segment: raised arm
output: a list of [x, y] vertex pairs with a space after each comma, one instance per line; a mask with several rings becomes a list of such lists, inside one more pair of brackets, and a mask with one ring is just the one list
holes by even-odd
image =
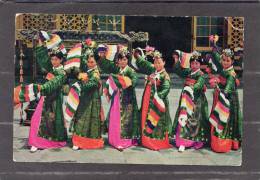
[[113, 73], [115, 74], [119, 72], [119, 67], [116, 66], [115, 63], [103, 57], [104, 58], [100, 58], [98, 62], [99, 67], [100, 67], [103, 72], [108, 74]]
[[217, 68], [217, 71], [219, 74], [222, 70], [223, 69], [220, 60], [221, 62], [221, 56], [217, 51], [213, 50], [212, 55], [213, 58], [212, 59], [213, 63], [215, 64]]
[[152, 64], [153, 63], [149, 63], [151, 62], [145, 60], [140, 56], [139, 55], [136, 59], [136, 64], [141, 73], [148, 75], [152, 74], [155, 70], [155, 69]]
[[47, 71], [47, 72], [51, 71], [52, 67], [50, 60], [50, 57], [49, 57], [47, 48], [41, 45], [42, 46], [39, 46], [35, 47], [34, 52], [35, 50], [35, 54], [36, 60], [40, 66], [42, 70], [43, 71]]
[[212, 41], [210, 41], [210, 45], [212, 49], [212, 58], [213, 56], [212, 60], [215, 65], [216, 65], [217, 69], [217, 73], [220, 73], [222, 70], [223, 69], [220, 60], [221, 62], [221, 57], [220, 50], [221, 48], [217, 46], [216, 42]]
[[183, 78], [185, 78], [191, 73], [191, 69], [189, 68], [182, 68], [180, 64], [180, 61], [177, 61], [175, 64], [173, 69], [175, 73], [179, 76]]

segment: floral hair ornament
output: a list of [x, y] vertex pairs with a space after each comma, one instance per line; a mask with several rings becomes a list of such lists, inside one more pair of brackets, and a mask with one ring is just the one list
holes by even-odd
[[199, 59], [197, 58], [201, 57], [201, 53], [200, 53], [197, 51], [193, 51], [191, 57], [195, 59]]
[[228, 57], [232, 57], [231, 58], [234, 56], [234, 52], [230, 49], [225, 49], [222, 51], [222, 55], [224, 55]]
[[147, 55], [152, 55], [152, 54], [155, 50], [155, 48], [148, 45], [145, 47], [146, 56]]
[[128, 49], [126, 49], [128, 48], [124, 46], [119, 49], [119, 54], [121, 54], [123, 56], [127, 56], [129, 53]]
[[190, 63], [194, 61], [200, 62], [201, 63], [202, 62], [201, 53], [198, 52], [198, 51], [194, 51], [191, 53], [190, 62]]
[[217, 35], [210, 35], [209, 38], [210, 41], [215, 43], [219, 40], [219, 36]]
[[92, 38], [88, 38], [84, 41], [86, 42], [81, 43], [83, 44], [85, 48], [95, 48], [97, 46], [96, 42], [91, 39]]
[[153, 53], [153, 57], [156, 58], [162, 58], [162, 54], [157, 50], [156, 49]]

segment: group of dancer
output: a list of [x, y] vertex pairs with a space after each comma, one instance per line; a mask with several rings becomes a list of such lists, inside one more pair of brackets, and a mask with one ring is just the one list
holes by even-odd
[[[44, 83], [38, 84], [21, 85], [15, 88], [14, 102], [20, 103], [38, 100], [38, 104], [32, 117], [28, 143], [33, 153], [39, 149], [58, 148], [66, 146], [68, 139], [68, 130], [72, 132], [72, 149], [76, 151], [80, 149], [96, 149], [104, 147], [104, 143], [102, 127], [106, 125], [109, 145], [121, 151], [132, 146], [141, 146], [156, 151], [164, 149], [173, 148], [173, 143], [181, 153], [187, 148], [193, 148], [198, 149], [209, 145], [214, 152], [226, 152], [239, 149], [241, 145], [242, 127], [242, 117], [240, 109], [237, 89], [239, 82], [233, 67], [233, 54], [230, 49], [220, 50], [212, 39], [212, 59], [214, 67], [206, 73], [200, 69], [202, 57], [200, 53], [194, 52], [189, 54], [178, 51], [174, 51], [172, 58], [174, 65], [173, 69], [176, 74], [185, 80], [174, 121], [171, 120], [170, 113], [172, 109], [169, 105], [168, 95], [171, 89], [171, 79], [164, 67], [166, 62], [159, 51], [152, 50], [153, 63], [148, 61], [142, 49], [138, 48], [130, 53], [127, 48], [119, 45], [114, 60], [108, 59], [109, 46], [102, 44], [98, 45], [90, 39], [77, 44], [67, 52], [58, 34], [50, 34], [41, 30], [39, 34], [39, 42], [35, 50], [37, 61], [43, 71], [48, 72]], [[138, 108], [135, 90], [138, 79], [137, 72], [145, 75], [145, 85], [140, 109]], [[212, 110], [209, 114], [207, 99], [205, 95], [207, 80], [214, 90]], [[102, 106], [101, 96], [105, 97], [111, 104], [106, 118]], [[110, 74], [104, 84], [101, 80], [101, 73]]]

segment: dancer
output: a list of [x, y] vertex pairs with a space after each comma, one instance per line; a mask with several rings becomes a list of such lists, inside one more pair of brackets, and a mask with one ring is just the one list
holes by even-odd
[[182, 91], [179, 103], [179, 106], [177, 110], [173, 125], [172, 132], [175, 136], [175, 145], [179, 148], [179, 152], [183, 152], [187, 147], [192, 147], [196, 149], [200, 148], [209, 141], [210, 127], [208, 120], [208, 105], [207, 100], [205, 95], [206, 87], [205, 82], [206, 84], [205, 75], [200, 69], [201, 61], [201, 54], [195, 51], [190, 58], [189, 63], [191, 68], [183, 68], [179, 59], [179, 55], [175, 53], [173, 56], [175, 64], [174, 68], [176, 73], [181, 77], [185, 79], [184, 87]]
[[66, 63], [67, 69], [78, 68], [80, 67], [79, 72], [77, 76], [77, 80], [72, 86], [69, 92], [65, 112], [66, 121], [70, 121], [72, 118], [71, 125], [73, 150], [86, 149], [94, 149], [103, 148], [104, 144], [104, 141], [101, 135], [102, 113], [101, 109], [102, 109], [101, 103], [102, 87], [101, 83], [100, 74], [94, 55], [94, 47], [91, 46], [94, 42], [89, 39], [85, 42], [76, 44], [68, 53], [68, 63]]
[[110, 73], [110, 75], [106, 83], [107, 87], [105, 90], [105, 94], [110, 98], [111, 104], [107, 119], [108, 119], [108, 136], [109, 144], [121, 151], [126, 148], [130, 147], [137, 144], [137, 140], [140, 136], [140, 126], [138, 110], [137, 102], [136, 97], [135, 88], [137, 81], [137, 75], [133, 69], [128, 66], [128, 60], [130, 56], [129, 52], [125, 48], [121, 48], [117, 54], [117, 65], [112, 61], [106, 59], [106, 55], [107, 49], [105, 46], [101, 46], [99, 50], [99, 57], [100, 55], [99, 65], [103, 72]]
[[211, 147], [213, 151], [218, 152], [228, 152], [232, 149], [237, 151], [241, 145], [242, 129], [242, 115], [240, 109], [237, 88], [239, 85], [239, 81], [234, 70], [233, 65], [233, 51], [229, 49], [224, 49], [221, 54], [219, 49], [216, 45], [216, 41], [213, 37], [211, 40], [213, 48], [213, 62], [217, 67], [217, 71], [219, 75], [210, 79], [210, 85], [215, 88], [214, 93], [213, 104], [209, 120], [211, 124]]
[[153, 54], [154, 58], [154, 64], [144, 60], [144, 59], [140, 54], [140, 50], [135, 50], [134, 53], [135, 62], [140, 72], [144, 74], [149, 75], [147, 79], [142, 100], [141, 115], [141, 128], [142, 132], [141, 141], [143, 146], [152, 150], [158, 150], [170, 148], [173, 146], [169, 142], [169, 132], [171, 129], [171, 120], [169, 112], [169, 104], [167, 96], [168, 96], [170, 89], [170, 78], [168, 74], [164, 68], [165, 62], [160, 53], [156, 50]]

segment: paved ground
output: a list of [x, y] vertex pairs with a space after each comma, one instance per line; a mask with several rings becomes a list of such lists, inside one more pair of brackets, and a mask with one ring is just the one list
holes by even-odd
[[[107, 145], [103, 149], [97, 150], [82, 150], [75, 152], [70, 147], [66, 147], [59, 149], [51, 149], [38, 151], [35, 153], [30, 153], [26, 144], [28, 135], [29, 127], [24, 126], [20, 126], [18, 118], [19, 113], [17, 109], [14, 112], [14, 125], [13, 154], [14, 161], [19, 162], [63, 162], [67, 163], [71, 162], [86, 163], [106, 163], [129, 164], [160, 164], [183, 165], [224, 165], [239, 166], [242, 161], [242, 150], [234, 151], [224, 154], [216, 153], [212, 152], [208, 147], [200, 150], [188, 149], [184, 153], [179, 153], [176, 148], [158, 151], [153, 151], [140, 147], [133, 147], [120, 152]], [[172, 89], [169, 96], [171, 111], [171, 117], [174, 118], [181, 90], [182, 89]], [[209, 107], [211, 107], [212, 101], [212, 90], [208, 90], [206, 95], [209, 103]], [[137, 89], [138, 104], [140, 105], [141, 97], [144, 89]], [[242, 90], [239, 90], [240, 103], [242, 107], [243, 94]], [[109, 105], [106, 101], [103, 101], [104, 109], [107, 112]]]

